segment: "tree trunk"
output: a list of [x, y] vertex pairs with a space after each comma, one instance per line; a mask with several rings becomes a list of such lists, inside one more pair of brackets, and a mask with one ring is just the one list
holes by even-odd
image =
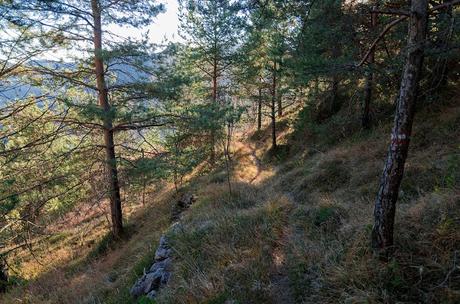
[[282, 97], [280, 93], [279, 92], [278, 90], [278, 97], [277, 95], [278, 105], [278, 117], [282, 117], [283, 115], [282, 99]]
[[218, 79], [217, 72], [218, 74], [217, 67], [217, 61], [218, 60], [214, 59], [213, 66], [212, 84], [212, 98], [213, 102], [217, 102], [217, 77]]
[[6, 292], [9, 278], [8, 277], [8, 273], [7, 266], [4, 259], [5, 259], [4, 257], [0, 255], [0, 293], [4, 293]]
[[[449, 49], [449, 43], [452, 38], [454, 26], [453, 8], [452, 4], [440, 10], [437, 18], [438, 36], [436, 48], [437, 52], [442, 53], [436, 61], [433, 70], [433, 74], [431, 78], [430, 85], [430, 89], [435, 90], [439, 90], [447, 85], [448, 65], [447, 53]], [[443, 0], [442, 3], [445, 4], [450, 2], [453, 0]]]
[[111, 107], [108, 98], [108, 91], [106, 85], [104, 73], [104, 66], [102, 54], [102, 34], [101, 17], [100, 4], [98, 0], [91, 0], [94, 23], [93, 39], [95, 56], [94, 61], [98, 94], [99, 104], [103, 111], [104, 115], [104, 143], [106, 152], [107, 174], [108, 174], [107, 178], [109, 182], [109, 191], [112, 225], [112, 230], [115, 237], [119, 238], [123, 232], [122, 215], [120, 191], [117, 168], [117, 164], [114, 143], [114, 137], [112, 123]]
[[[330, 95], [331, 93], [330, 109], [327, 109], [331, 112], [326, 116], [331, 116], [335, 114], [340, 108], [339, 99], [339, 86], [340, 80], [338, 75], [334, 74], [332, 77], [332, 83], [331, 90]], [[338, 60], [342, 54], [342, 49], [341, 51], [340, 46], [336, 45], [332, 50], [332, 57], [334, 60]]]
[[[218, 75], [217, 76], [218, 70], [217, 61], [215, 58], [213, 61], [212, 88], [212, 100], [215, 106], [217, 103], [217, 99], [218, 81], [217, 83]], [[210, 162], [211, 164], [215, 164], [216, 158], [216, 138], [215, 129], [211, 127], [211, 151]]]
[[276, 60], [273, 64], [273, 77], [271, 94], [272, 94], [271, 110], [272, 138], [272, 150], [276, 150], [277, 146], [276, 135], [276, 94], [277, 77], [276, 73], [277, 65]]
[[423, 64], [424, 50], [424, 46], [427, 33], [428, 0], [413, 0], [411, 6], [408, 39], [408, 52], [406, 56], [406, 63], [403, 72], [398, 101], [397, 105], [389, 150], [380, 184], [378, 195], [375, 202], [374, 217], [375, 222], [372, 232], [372, 248], [384, 258], [390, 254], [393, 244], [393, 232], [395, 216], [395, 211], [400, 185], [403, 175], [405, 162], [407, 157], [416, 103], [418, 84], [420, 77]]
[[338, 93], [339, 81], [338, 77], [334, 75], [332, 79], [331, 96], [331, 100], [330, 107], [329, 112], [330, 110], [330, 116], [334, 115], [334, 113], [336, 113], [339, 107], [338, 102]]
[[[362, 121], [362, 126], [365, 130], [370, 128], [370, 105], [372, 98], [373, 89], [374, 83], [374, 74], [372, 70], [375, 62], [375, 47], [371, 52], [368, 59], [370, 69], [366, 74], [365, 93], [363, 106]], [[375, 30], [377, 23], [377, 13], [371, 13], [371, 30]]]
[[262, 90], [263, 89], [259, 88], [258, 95], [258, 102], [257, 125], [257, 130], [260, 131], [262, 126]]
[[233, 125], [233, 123], [229, 122], [228, 121], [227, 128], [227, 137], [224, 146], [225, 161], [227, 174], [227, 181], [230, 195], [233, 195], [231, 179], [232, 170], [232, 166], [231, 161], [232, 163], [231, 154], [231, 150], [230, 152], [231, 145]]
[[[144, 171], [143, 170], [142, 177], [142, 205], [145, 206], [145, 197], [146, 191], [147, 179]], [[142, 150], [142, 158], [144, 161], [145, 157], [145, 154], [143, 148]]]

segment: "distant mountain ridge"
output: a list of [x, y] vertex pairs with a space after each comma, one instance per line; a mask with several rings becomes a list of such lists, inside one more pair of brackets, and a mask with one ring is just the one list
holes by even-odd
[[[27, 83], [15, 77], [13, 77], [0, 83], [0, 106], [12, 100], [25, 98], [42, 94], [41, 88]], [[111, 75], [115, 75], [117, 85], [132, 83], [150, 78], [149, 74], [131, 65], [123, 63], [116, 63], [111, 64], [109, 74]], [[45, 67], [57, 71], [68, 69], [72, 70], [76, 67], [76, 63], [47, 60], [37, 60], [32, 65]]]

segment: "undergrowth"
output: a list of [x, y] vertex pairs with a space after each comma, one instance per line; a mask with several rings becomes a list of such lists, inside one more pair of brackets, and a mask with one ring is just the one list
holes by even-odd
[[[59, 245], [68, 244], [63, 262], [70, 266], [51, 270], [26, 282], [17, 279], [20, 285], [1, 301], [12, 304], [19, 295], [25, 303], [276, 303], [272, 290], [286, 289], [292, 303], [460, 303], [460, 192], [460, 151], [458, 126], [460, 122], [460, 109], [455, 103], [443, 105], [429, 111], [422, 108], [417, 115], [413, 138], [398, 203], [395, 233], [395, 254], [389, 262], [383, 262], [374, 257], [370, 249], [373, 205], [388, 143], [391, 120], [386, 120], [365, 132], [354, 123], [341, 113], [324, 122], [309, 121], [308, 109], [299, 117], [302, 121], [297, 124], [290, 117], [280, 124], [283, 128], [279, 150], [267, 153], [270, 140], [269, 128], [256, 132], [246, 142], [239, 142], [233, 158], [235, 169], [230, 192], [225, 173], [221, 168], [196, 175], [183, 190], [195, 194], [198, 200], [184, 215], [181, 229], [169, 233], [175, 258], [173, 275], [167, 288], [161, 290], [155, 302], [142, 298], [136, 300], [130, 297], [129, 288], [152, 262], [158, 238], [170, 227], [171, 206], [177, 198], [171, 189], [146, 207], [139, 207], [130, 217], [130, 238], [117, 245], [111, 242], [106, 229], [101, 228], [103, 219], [94, 222], [95, 237], [78, 243], [73, 231], [65, 231], [48, 239], [49, 251], [58, 256]], [[72, 260], [80, 261], [72, 268]]]

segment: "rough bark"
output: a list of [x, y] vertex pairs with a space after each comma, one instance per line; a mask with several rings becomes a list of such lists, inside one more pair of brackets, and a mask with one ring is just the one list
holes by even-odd
[[8, 275], [7, 265], [6, 264], [3, 256], [0, 256], [0, 293], [5, 293], [7, 289], [8, 281], [9, 280]]
[[272, 135], [272, 150], [274, 150], [277, 148], [276, 131], [276, 109], [277, 81], [277, 65], [276, 60], [273, 64], [273, 73], [272, 86], [271, 93], [272, 97], [271, 104], [271, 115]]
[[428, 0], [413, 0], [411, 6], [408, 39], [408, 51], [406, 57], [406, 63], [403, 72], [398, 101], [397, 105], [389, 150], [385, 164], [378, 194], [375, 202], [374, 217], [375, 222], [372, 232], [372, 246], [376, 252], [382, 257], [387, 257], [391, 252], [393, 245], [393, 231], [394, 227], [396, 203], [398, 198], [400, 184], [403, 177], [405, 161], [407, 157], [413, 122], [417, 95], [418, 84], [423, 64], [424, 50], [424, 45], [427, 33]]
[[[370, 119], [370, 105], [372, 98], [374, 82], [374, 74], [372, 70], [373, 66], [375, 62], [375, 48], [373, 48], [368, 58], [368, 61], [370, 69], [366, 74], [365, 90], [365, 94], [363, 103], [362, 124], [363, 129], [369, 129], [371, 124]], [[377, 25], [377, 15], [374, 11], [371, 15], [371, 27], [370, 25], [371, 31], [375, 29]]]
[[282, 98], [281, 93], [280, 95], [278, 91], [277, 97], [278, 107], [278, 117], [282, 117], [283, 115]]
[[91, 0], [92, 9], [94, 24], [93, 30], [94, 57], [94, 63], [98, 93], [99, 106], [102, 108], [104, 115], [104, 119], [103, 123], [104, 127], [104, 143], [106, 154], [107, 178], [109, 182], [109, 191], [112, 225], [112, 232], [116, 238], [120, 237], [123, 232], [122, 215], [120, 190], [118, 176], [116, 156], [115, 152], [113, 128], [113, 123], [111, 113], [111, 108], [108, 97], [108, 92], [105, 79], [104, 70], [104, 64], [102, 54], [102, 34], [101, 15], [100, 4], [98, 0]]

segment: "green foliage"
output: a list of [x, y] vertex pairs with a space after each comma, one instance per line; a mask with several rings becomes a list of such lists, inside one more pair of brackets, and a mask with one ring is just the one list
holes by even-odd
[[154, 300], [152, 300], [145, 296], [140, 297], [137, 301], [137, 304], [153, 304], [158, 303]]
[[397, 260], [393, 259], [388, 264], [386, 269], [386, 273], [383, 274], [385, 278], [382, 278], [384, 285], [385, 292], [390, 292], [388, 293], [394, 294], [404, 292], [404, 288], [407, 288], [407, 282], [404, 281], [402, 270]]
[[322, 206], [316, 213], [314, 217], [314, 223], [316, 226], [320, 226], [328, 221], [334, 214], [334, 210], [332, 207], [328, 206]]
[[180, 9], [181, 33], [185, 39], [191, 43], [191, 59], [197, 64], [202, 64], [211, 74], [211, 67], [209, 65], [208, 59], [212, 58], [217, 60], [219, 70], [236, 56], [236, 49], [235, 47], [238, 43], [244, 21], [239, 13], [241, 9], [241, 5], [237, 2], [225, 0], [215, 1], [187, 0], [179, 0]]
[[7, 213], [13, 210], [20, 203], [19, 196], [19, 195], [15, 193], [11, 194], [8, 194], [8, 189], [12, 186], [14, 185], [14, 179], [7, 179], [2, 182], [2, 185], [0, 189], [0, 196], [2, 197], [2, 201], [0, 205], [1, 212], [6, 213]]
[[115, 242], [114, 238], [112, 233], [109, 232], [104, 235], [97, 243], [88, 255], [88, 260], [92, 260], [97, 258], [106, 254], [108, 250], [114, 246]]
[[[376, 163], [382, 152], [374, 151], [359, 156], [355, 163], [341, 156], [347, 148], [359, 144], [368, 146], [383, 135], [376, 130], [391, 118], [405, 49], [402, 44], [408, 30], [401, 24], [391, 30], [375, 48], [375, 64], [356, 65], [378, 34], [394, 16], [379, 16], [376, 28], [369, 28], [369, 9], [386, 1], [282, 1], [180, 0], [181, 35], [186, 43], [170, 43], [161, 52], [146, 40], [120, 39], [109, 33], [112, 25], [131, 26], [140, 31], [165, 9], [156, 1], [95, 1], [101, 12], [104, 41], [102, 49], [93, 45], [94, 13], [89, 1], [28, 1], [11, 0], [0, 3], [0, 38], [0, 95], [21, 83], [34, 88], [29, 94], [0, 101], [0, 250], [24, 246], [48, 233], [56, 219], [84, 204], [95, 204], [107, 197], [107, 164], [117, 165], [125, 204], [160, 183], [174, 181], [177, 190], [187, 182], [195, 190], [203, 185], [195, 184], [192, 178], [214, 168], [204, 165], [214, 151], [231, 141], [234, 127], [252, 119], [248, 105], [262, 103], [262, 117], [273, 117], [279, 99], [286, 111], [277, 131], [289, 131], [294, 120], [294, 129], [287, 142], [268, 152], [270, 165], [284, 165], [259, 185], [235, 183], [235, 190], [230, 193], [219, 191], [227, 177], [220, 166], [209, 179], [216, 194], [203, 200], [190, 211], [185, 231], [172, 236], [175, 249], [182, 259], [178, 263], [176, 288], [170, 292], [186, 303], [193, 291], [197, 302], [222, 303], [269, 302], [274, 251], [302, 234], [287, 254], [289, 275], [297, 302], [309, 301], [309, 294], [327, 292], [328, 301], [341, 299], [358, 285], [360, 293], [378, 294], [383, 301], [392, 300], [412, 301], [418, 295], [444, 288], [423, 286], [425, 278], [411, 269], [426, 262], [398, 257], [375, 270], [366, 269], [354, 277], [345, 270], [361, 270], [354, 262], [367, 258], [366, 246], [355, 234], [342, 235], [347, 228], [368, 235], [369, 224], [358, 217], [359, 224], [342, 225], [359, 210], [347, 211], [337, 199], [356, 201], [375, 196], [377, 164], [371, 163], [356, 176], [355, 166], [372, 158]], [[436, 100], [443, 100], [444, 88], [458, 81], [455, 47], [459, 42], [458, 25], [443, 11], [431, 18], [425, 74], [419, 99], [431, 107]], [[456, 150], [431, 167], [423, 166], [423, 158], [417, 159], [406, 169], [400, 196], [405, 208], [411, 208], [414, 200], [434, 191], [438, 194], [459, 189], [460, 158]], [[409, 224], [430, 223], [429, 239], [438, 242], [429, 248], [436, 258], [436, 265], [429, 264], [431, 280], [442, 282], [446, 276], [446, 256], [439, 257], [434, 250], [458, 248], [458, 222], [454, 208], [446, 212], [432, 210], [433, 217], [423, 214]], [[416, 133], [415, 148], [421, 150], [435, 142], [452, 146], [459, 124], [459, 117], [447, 118]], [[374, 72], [372, 111], [376, 129], [360, 132], [359, 118], [362, 106], [365, 73]], [[100, 239], [83, 263], [100, 258], [121, 244], [108, 233]], [[103, 136], [107, 129], [115, 134], [116, 160], [106, 161]], [[95, 88], [94, 56], [104, 61], [105, 89]], [[130, 269], [129, 282], [152, 262], [154, 251], [148, 250], [147, 254]], [[419, 231], [411, 227], [401, 237], [402, 252], [412, 257], [414, 243], [404, 239], [417, 236]], [[284, 191], [298, 204], [287, 220], [287, 208], [278, 195]], [[70, 54], [61, 62], [42, 60], [51, 50]], [[65, 231], [48, 238], [49, 244], [58, 247], [70, 232]], [[104, 89], [108, 92], [110, 108], [102, 108], [96, 98]], [[433, 86], [440, 64], [442, 72], [450, 74], [443, 85]], [[335, 280], [326, 283], [340, 287], [324, 292], [327, 270]], [[108, 273], [108, 281], [117, 281], [124, 274], [116, 269]], [[263, 141], [263, 131], [253, 133], [252, 141]], [[132, 302], [125, 287], [120, 302]], [[447, 33], [451, 45], [442, 45]], [[343, 279], [353, 281], [346, 286], [340, 285]], [[138, 303], [153, 303], [145, 297]], [[343, 244], [356, 239], [356, 245]], [[297, 152], [303, 153], [291, 162]], [[315, 204], [319, 196], [323, 203]]]
[[[254, 201], [249, 201], [246, 196], [263, 195], [257, 192], [251, 193], [254, 189], [236, 186], [235, 190], [238, 194], [234, 197], [223, 196], [211, 197], [207, 196], [206, 199], [200, 199], [193, 207], [183, 223], [188, 228], [170, 234], [171, 244], [181, 259], [176, 261], [175, 271], [178, 281], [173, 283], [185, 288], [172, 288], [168, 290], [172, 297], [172, 301], [181, 301], [187, 298], [191, 291], [199, 291], [197, 301], [205, 303], [222, 303], [222, 301], [265, 303], [269, 300], [268, 292], [269, 280], [268, 274], [272, 261], [272, 245], [284, 222], [284, 217], [287, 209], [284, 203], [275, 201], [269, 204], [255, 205]], [[213, 285], [204, 285], [196, 282], [210, 282], [212, 280]]]
[[320, 271], [319, 267], [315, 265], [311, 265], [305, 262], [298, 261], [289, 264], [288, 275], [291, 283], [291, 287], [295, 298], [297, 302], [301, 302], [306, 301], [310, 297], [313, 292], [317, 292], [321, 286], [320, 275]]
[[455, 154], [450, 156], [449, 155], [447, 173], [445, 177], [444, 178], [444, 183], [447, 188], [456, 188], [460, 187], [460, 156], [459, 154]]
[[[300, 209], [298, 214], [296, 215], [296, 219], [301, 226], [306, 225], [310, 231], [309, 235], [313, 238], [318, 237], [318, 233], [324, 233], [328, 234], [335, 233], [340, 227], [347, 216], [347, 212], [342, 208], [338, 206], [333, 204], [327, 205], [322, 205], [312, 209], [313, 210], [304, 210]], [[301, 223], [302, 220], [305, 223]]]
[[228, 292], [225, 291], [220, 294], [216, 296], [216, 297], [205, 302], [207, 304], [224, 304], [226, 303], [228, 298], [230, 298], [230, 294], [229, 296]]
[[275, 160], [275, 163], [282, 163], [289, 159], [290, 146], [288, 145], [277, 145], [276, 149], [271, 149], [268, 151], [266, 156], [267, 160]]

